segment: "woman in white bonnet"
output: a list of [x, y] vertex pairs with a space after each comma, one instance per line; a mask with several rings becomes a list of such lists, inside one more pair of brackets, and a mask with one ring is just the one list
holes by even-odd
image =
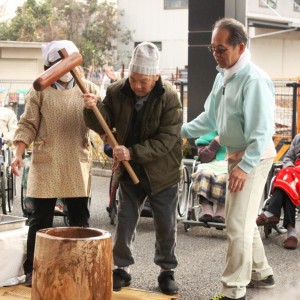
[[[57, 198], [64, 198], [68, 211], [70, 226], [89, 227], [88, 198], [90, 194], [91, 184], [91, 148], [89, 137], [89, 130], [83, 121], [83, 105], [81, 97], [81, 92], [71, 74], [67, 73], [51, 85], [42, 91], [37, 91], [32, 88], [25, 97], [25, 110], [19, 121], [13, 142], [16, 147], [16, 155], [12, 163], [13, 172], [17, 175], [24, 163], [22, 156], [26, 148], [33, 143], [32, 160], [28, 176], [27, 195], [34, 199], [34, 210], [30, 219], [27, 243], [27, 256], [24, 266], [26, 277], [26, 285], [31, 287], [36, 232], [41, 229], [52, 227], [53, 223], [54, 209]], [[58, 52], [61, 48], [65, 48], [69, 54], [79, 51], [72, 41], [60, 40], [42, 46], [43, 61], [46, 70], [61, 59]], [[99, 88], [92, 83], [84, 80], [87, 90], [99, 96]]]

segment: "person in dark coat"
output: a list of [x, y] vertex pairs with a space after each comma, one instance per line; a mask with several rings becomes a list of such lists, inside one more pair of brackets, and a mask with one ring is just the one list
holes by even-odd
[[120, 80], [108, 86], [105, 99], [101, 102], [92, 94], [83, 95], [85, 105], [84, 116], [87, 126], [103, 136], [104, 132], [91, 109], [96, 105], [105, 119], [109, 127], [116, 129], [116, 136], [119, 146], [114, 147], [113, 154], [117, 164], [125, 160], [129, 162], [139, 179], [140, 184], [134, 184], [126, 170], [120, 164], [119, 173], [119, 181], [120, 197], [118, 209], [118, 221], [113, 250], [113, 255], [115, 267], [113, 271], [113, 289], [117, 291], [131, 284], [130, 265], [134, 264], [134, 258], [131, 250], [141, 211], [147, 195], [152, 209], [156, 236], [154, 261], [160, 268], [158, 279], [159, 287], [164, 294], [175, 294], [179, 291], [174, 278], [174, 270], [178, 264], [175, 252], [176, 245], [177, 225], [176, 214], [178, 185], [181, 175], [181, 169], [182, 151], [180, 133], [182, 122], [182, 107], [176, 90], [170, 83], [163, 81], [159, 73], [159, 51], [153, 43], [144, 42], [135, 47], [129, 66], [129, 78]]

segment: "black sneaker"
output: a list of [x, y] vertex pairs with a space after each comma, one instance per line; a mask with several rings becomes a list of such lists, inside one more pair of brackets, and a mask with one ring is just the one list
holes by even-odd
[[212, 300], [246, 300], [246, 297], [244, 296], [239, 298], [235, 298], [237, 299], [227, 297], [221, 294], [219, 294], [217, 295], [212, 298], [209, 299]]
[[130, 285], [131, 283], [131, 275], [125, 271], [121, 269], [114, 269], [113, 272], [113, 291], [120, 291], [122, 287], [125, 287]]
[[178, 287], [175, 281], [174, 275], [174, 271], [162, 271], [158, 277], [158, 279], [159, 287], [164, 294], [170, 295], [174, 295], [178, 293]]
[[28, 273], [27, 272], [25, 279], [25, 286], [30, 287], [32, 287], [32, 272]]
[[261, 280], [251, 280], [249, 284], [246, 286], [249, 288], [273, 288], [275, 286], [275, 282], [273, 276], [274, 275], [270, 275], [265, 278]]

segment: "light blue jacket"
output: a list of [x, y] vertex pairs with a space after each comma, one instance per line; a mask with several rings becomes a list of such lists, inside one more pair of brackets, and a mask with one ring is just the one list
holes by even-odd
[[182, 137], [195, 138], [214, 130], [219, 131], [220, 140], [220, 144], [227, 147], [227, 153], [234, 153], [244, 149], [245, 151], [241, 161], [238, 165], [241, 169], [248, 173], [258, 164], [265, 149], [272, 141], [274, 130], [275, 93], [273, 83], [267, 74], [249, 61], [237, 72], [230, 77], [225, 84], [224, 79], [224, 70], [217, 67], [219, 73], [216, 77], [212, 90], [207, 99], [204, 106], [205, 111], [192, 121], [183, 125], [181, 132]]

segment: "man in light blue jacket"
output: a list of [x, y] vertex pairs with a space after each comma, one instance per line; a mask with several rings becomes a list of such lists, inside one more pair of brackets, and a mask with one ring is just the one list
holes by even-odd
[[269, 288], [274, 286], [273, 271], [266, 258], [260, 234], [256, 225], [256, 219], [265, 183], [276, 153], [272, 139], [274, 132], [274, 115], [275, 103], [273, 83], [267, 74], [251, 62], [250, 53], [246, 46], [248, 40], [245, 27], [234, 19], [221, 19], [215, 23], [209, 48], [218, 64], [217, 68], [219, 72], [215, 79], [212, 90], [205, 103], [205, 110], [195, 119], [183, 125], [181, 133], [182, 137], [197, 137], [214, 130], [218, 131], [221, 145], [227, 147], [228, 161], [228, 177], [226, 197], [226, 223], [228, 246], [225, 268], [221, 280], [223, 285], [222, 294], [215, 296], [210, 300], [246, 299], [246, 287]]

